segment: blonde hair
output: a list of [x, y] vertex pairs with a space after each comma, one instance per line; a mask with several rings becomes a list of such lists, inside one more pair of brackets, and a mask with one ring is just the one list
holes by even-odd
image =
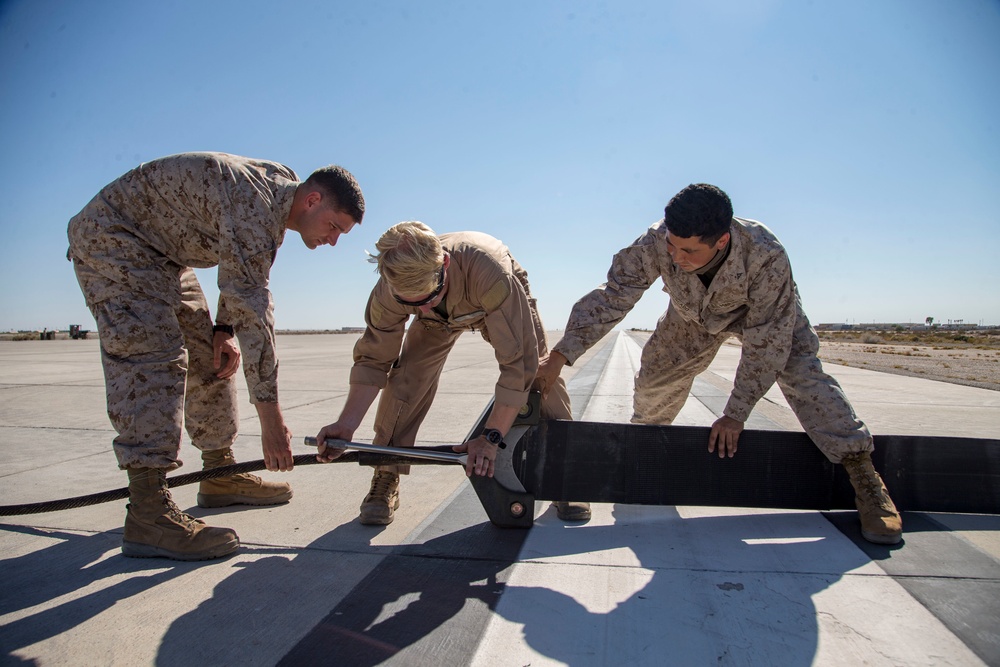
[[444, 262], [444, 252], [439, 240], [431, 228], [419, 221], [404, 221], [393, 226], [382, 235], [376, 244], [378, 254], [374, 256], [377, 264], [377, 270], [395, 292], [403, 296], [415, 296], [429, 294], [437, 288], [438, 274]]

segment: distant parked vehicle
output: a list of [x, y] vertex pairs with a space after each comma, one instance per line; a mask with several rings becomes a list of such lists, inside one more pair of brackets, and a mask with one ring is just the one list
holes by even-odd
[[69, 332], [71, 339], [86, 339], [89, 332], [89, 330], [82, 330], [81, 325], [75, 324], [70, 324], [69, 327]]

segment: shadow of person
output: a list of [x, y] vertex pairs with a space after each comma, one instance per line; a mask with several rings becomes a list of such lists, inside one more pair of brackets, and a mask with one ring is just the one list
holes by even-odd
[[[811, 513], [772, 513], [682, 518], [674, 508], [615, 505], [613, 524], [554, 530], [527, 543], [521, 560], [530, 559], [542, 566], [516, 570], [495, 612], [508, 622], [518, 624], [530, 649], [552, 660], [571, 665], [756, 664], [808, 665], [816, 660], [819, 633], [813, 597], [870, 560], [860, 551], [830, 544], [840, 536], [836, 528]], [[602, 556], [601, 551], [629, 549], [631, 555]], [[497, 632], [505, 637], [517, 629], [503, 626]], [[558, 576], [545, 562], [559, 562]]]
[[[30, 537], [33, 546], [39, 537], [55, 540], [55, 544], [0, 561], [4, 581], [0, 589], [0, 616], [24, 614], [0, 627], [0, 650], [6, 659], [14, 659], [13, 653], [17, 650], [57, 636], [78, 626], [127, 599], [145, 592], [199, 567], [199, 563], [182, 563], [160, 559], [132, 559], [118, 557], [121, 546], [121, 533], [112, 531], [92, 534], [40, 529], [15, 525], [0, 525], [0, 530], [15, 538], [18, 534]], [[68, 601], [52, 603], [66, 596], [72, 596]], [[94, 589], [80, 595], [83, 589]]]
[[[234, 655], [252, 649], [255, 660], [263, 664], [307, 664], [376, 665], [423, 640], [466, 647], [476, 643], [503, 591], [505, 576], [515, 562], [528, 531], [498, 529], [486, 522], [471, 485], [443, 510], [438, 520], [426, 527], [406, 545], [371, 546], [372, 529], [352, 521], [336, 527], [290, 557], [268, 549], [259, 549], [260, 559], [239, 563], [238, 572], [217, 584], [211, 597], [172, 623], [160, 646], [156, 663], [161, 666], [191, 665], [190, 643], [205, 638], [199, 649], [199, 660], [207, 664], [232, 663]], [[302, 636], [289, 651], [287, 642], [273, 642], [275, 628], [303, 628]], [[243, 549], [243, 560], [255, 553], [252, 549]], [[461, 623], [448, 623], [461, 613]], [[240, 622], [219, 621], [239, 616]]]
[[[866, 554], [850, 546], [837, 528], [814, 512], [723, 510], [688, 510], [682, 518], [674, 507], [613, 506], [613, 516], [581, 526], [565, 526], [548, 509], [531, 531], [498, 529], [488, 522], [470, 485], [402, 545], [372, 546], [373, 530], [352, 520], [295, 549], [243, 547], [241, 559], [198, 606], [175, 619], [164, 635], [155, 661], [161, 666], [190, 665], [195, 645], [199, 664], [227, 664], [249, 660], [261, 664], [328, 664], [375, 665], [391, 659], [407, 662], [416, 650], [424, 661], [430, 653], [441, 664], [467, 661], [481, 640], [486, 645], [496, 624], [521, 624], [530, 649], [566, 664], [654, 664], [692, 662], [812, 664], [816, 656], [819, 635], [813, 598], [854, 570], [872, 562]], [[560, 567], [545, 567], [553, 559]]]

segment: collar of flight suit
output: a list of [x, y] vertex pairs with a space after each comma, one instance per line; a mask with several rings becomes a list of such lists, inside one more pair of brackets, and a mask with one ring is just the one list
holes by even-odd
[[[443, 244], [444, 249], [449, 255], [451, 259], [449, 266], [446, 272], [448, 284], [442, 303], [447, 313], [447, 317], [442, 317], [436, 308], [427, 313], [422, 312], [415, 308], [418, 319], [431, 319], [439, 321], [452, 322], [455, 316], [455, 309], [460, 302], [464, 301], [466, 294], [466, 280], [464, 268], [457, 254], [450, 248]], [[459, 316], [466, 313], [458, 313]]]
[[[446, 321], [448, 325], [467, 327], [484, 318], [491, 312], [487, 303], [478, 303], [482, 299], [488, 299], [492, 290], [486, 294], [470, 295], [469, 290], [469, 274], [479, 255], [484, 254], [501, 263], [501, 258], [494, 253], [490, 247], [481, 245], [474, 239], [467, 238], [460, 232], [448, 234], [442, 243], [443, 249], [450, 254], [451, 260], [448, 272], [448, 289], [443, 302], [448, 317], [443, 318], [439, 312], [420, 314], [419, 317]], [[455, 247], [468, 246], [465, 252], [457, 252]], [[504, 251], [507, 249], [501, 245]]]

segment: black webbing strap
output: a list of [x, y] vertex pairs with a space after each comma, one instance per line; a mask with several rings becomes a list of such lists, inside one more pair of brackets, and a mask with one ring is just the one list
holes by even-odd
[[[545, 420], [523, 435], [513, 458], [516, 473], [527, 491], [539, 500], [562, 500], [655, 505], [693, 505], [825, 510], [854, 508], [854, 493], [843, 467], [831, 464], [804, 433], [787, 431], [743, 431], [736, 457], [723, 459], [707, 451], [709, 427], [655, 426]], [[1000, 440], [904, 436], [876, 436], [873, 460], [899, 510], [1000, 514]]]

